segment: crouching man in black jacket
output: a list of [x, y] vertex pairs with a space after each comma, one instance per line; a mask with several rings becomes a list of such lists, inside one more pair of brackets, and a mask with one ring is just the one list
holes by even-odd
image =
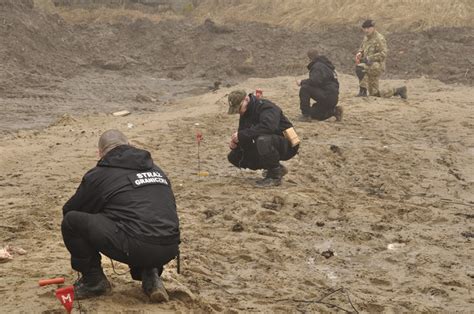
[[245, 91], [241, 90], [237, 90], [230, 93], [228, 97], [229, 103], [229, 114], [240, 114], [238, 131], [233, 134], [229, 146], [232, 149], [228, 156], [228, 160], [237, 167], [242, 168], [248, 168], [252, 170], [264, 169], [266, 170], [264, 179], [257, 181], [257, 186], [263, 187], [280, 185], [282, 177], [287, 174], [287, 170], [284, 166], [280, 164], [280, 160], [288, 160], [295, 156], [299, 148], [299, 140], [293, 136], [293, 143], [283, 135], [290, 129], [294, 131], [292, 123], [286, 118], [281, 109], [270, 101], [265, 99], [258, 99], [252, 94], [247, 95]]
[[[300, 97], [300, 107], [302, 114], [300, 120], [303, 122], [308, 122], [314, 119], [322, 121], [334, 116], [338, 122], [342, 120], [342, 107], [336, 106], [338, 102], [339, 88], [339, 84], [334, 65], [324, 56], [320, 56], [316, 50], [310, 50], [307, 54], [310, 61], [307, 67], [309, 71], [309, 78], [301, 81], [297, 81], [297, 85], [300, 86], [299, 99]], [[316, 103], [310, 106], [311, 99], [315, 99]]]
[[75, 299], [82, 299], [105, 294], [111, 291], [111, 286], [103, 272], [101, 265], [101, 253], [113, 259], [129, 265], [132, 278], [141, 281], [144, 292], [155, 302], [168, 301], [168, 296], [160, 277], [164, 265], [177, 256], [180, 239], [179, 224], [174, 197], [169, 180], [161, 169], [154, 164], [149, 152], [130, 146], [124, 134], [117, 130], [107, 130], [100, 138], [98, 144], [100, 159], [95, 167], [85, 174], [76, 192], [63, 207], [62, 233], [65, 244], [71, 255], [71, 266], [83, 275], [74, 285]]

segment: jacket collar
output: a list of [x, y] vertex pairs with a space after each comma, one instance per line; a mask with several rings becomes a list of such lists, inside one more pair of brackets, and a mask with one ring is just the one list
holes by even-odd
[[255, 96], [256, 95], [250, 94], [248, 95], [250, 99], [247, 108], [246, 112], [241, 116], [244, 117], [248, 117], [252, 116], [256, 109], [258, 105], [258, 101], [259, 102]]

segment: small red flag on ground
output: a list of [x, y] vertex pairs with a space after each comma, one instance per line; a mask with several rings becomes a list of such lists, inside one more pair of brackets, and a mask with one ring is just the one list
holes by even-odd
[[199, 131], [197, 131], [196, 134], [196, 139], [198, 144], [200, 144], [200, 143], [203, 139], [203, 134]]
[[67, 311], [69, 313], [71, 313], [73, 307], [74, 295], [74, 289], [72, 285], [66, 287], [60, 288], [56, 290], [56, 296]]

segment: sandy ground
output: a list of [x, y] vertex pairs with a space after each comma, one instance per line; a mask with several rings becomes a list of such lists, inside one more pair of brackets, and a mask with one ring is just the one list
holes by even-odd
[[[95, 165], [97, 137], [106, 129], [117, 128], [125, 132], [136, 146], [148, 149], [173, 182], [182, 226], [182, 274], [178, 275], [172, 261], [163, 274], [172, 299], [166, 304], [148, 304], [137, 283], [127, 275], [114, 275], [108, 258], [103, 260], [104, 267], [114, 286], [112, 295], [80, 302], [82, 311], [135, 313], [164, 312], [335, 312], [339, 308], [352, 310], [345, 293], [337, 292], [323, 300], [326, 304], [314, 302], [335, 289], [345, 288], [356, 310], [363, 312], [471, 312], [473, 308], [473, 268], [474, 146], [474, 90], [470, 87], [444, 84], [438, 81], [423, 78], [406, 81], [385, 81], [386, 85], [395, 86], [407, 83], [410, 100], [353, 97], [357, 89], [355, 76], [341, 75], [341, 103], [346, 111], [343, 122], [294, 123], [303, 141], [299, 156], [286, 163], [290, 171], [281, 187], [256, 190], [252, 183], [262, 174], [231, 167], [226, 160], [228, 137], [237, 128], [238, 117], [226, 115], [225, 90], [163, 104], [159, 112], [135, 114], [122, 118], [104, 114], [65, 116], [43, 130], [23, 130], [1, 135], [0, 152], [0, 245], [8, 244], [24, 248], [28, 253], [0, 266], [1, 312], [61, 313], [61, 306], [54, 296], [54, 287], [37, 287], [37, 279], [64, 276], [69, 284], [75, 280], [60, 233], [61, 207], [72, 194], [86, 171]], [[298, 116], [297, 91], [293, 77], [277, 77], [270, 79], [249, 79], [239, 86], [249, 89], [262, 88], [265, 96], [279, 104], [294, 122]], [[209, 177], [197, 177], [197, 148], [194, 133], [199, 130], [205, 135], [201, 150], [202, 168], [210, 173]], [[126, 265], [116, 264], [119, 274], [127, 271]], [[330, 250], [335, 256], [324, 258]], [[387, 248], [396, 242], [396, 250]]]

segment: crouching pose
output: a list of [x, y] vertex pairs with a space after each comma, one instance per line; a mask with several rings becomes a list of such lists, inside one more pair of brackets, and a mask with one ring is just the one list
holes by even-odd
[[[299, 92], [301, 116], [300, 121], [305, 122], [309, 122], [313, 119], [321, 121], [328, 119], [334, 116], [338, 122], [342, 120], [343, 110], [341, 106], [337, 106], [339, 98], [339, 84], [335, 67], [328, 58], [319, 54], [317, 50], [313, 49], [306, 52], [310, 62], [307, 67], [309, 71], [309, 78], [304, 80], [296, 81], [297, 85], [301, 87]], [[316, 101], [311, 107], [310, 104], [312, 98]]]
[[299, 148], [299, 141], [291, 123], [283, 113], [279, 107], [270, 101], [265, 99], [258, 99], [252, 94], [247, 95], [245, 91], [241, 90], [237, 90], [230, 93], [228, 97], [229, 103], [229, 114], [240, 114], [238, 131], [233, 134], [229, 145], [231, 151], [228, 156], [228, 160], [237, 167], [242, 168], [248, 168], [252, 170], [265, 169], [265, 177], [261, 180], [257, 181], [257, 186], [263, 187], [280, 185], [282, 177], [287, 174], [288, 170], [279, 162], [282, 160], [288, 160], [295, 156]]
[[82, 276], [74, 285], [75, 299], [83, 299], [106, 294], [111, 291], [111, 286], [105, 275], [101, 266], [101, 253], [115, 260], [129, 265], [132, 278], [141, 281], [144, 293], [154, 302], [168, 301], [168, 296], [160, 278], [164, 265], [177, 256], [180, 239], [179, 224], [174, 197], [169, 180], [162, 170], [153, 161], [149, 152], [130, 146], [124, 134], [117, 130], [108, 130], [100, 137], [98, 145], [100, 157], [96, 167], [87, 172], [76, 192], [63, 207], [62, 233], [65, 244], [71, 255], [71, 264], [73, 269], [80, 272]]

